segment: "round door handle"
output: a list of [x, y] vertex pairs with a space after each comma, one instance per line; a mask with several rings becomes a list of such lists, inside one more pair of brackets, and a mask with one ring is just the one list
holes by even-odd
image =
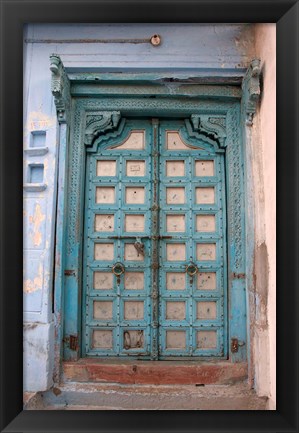
[[112, 271], [114, 275], [118, 276], [122, 275], [125, 271], [125, 268], [123, 264], [119, 262], [118, 262], [114, 264], [112, 268]]
[[194, 263], [190, 263], [190, 264], [186, 266], [186, 270], [185, 271], [189, 276], [193, 276], [198, 272], [198, 268], [197, 267]]

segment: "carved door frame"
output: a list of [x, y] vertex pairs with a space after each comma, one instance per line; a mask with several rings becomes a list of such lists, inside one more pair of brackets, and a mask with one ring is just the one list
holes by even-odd
[[52, 75], [52, 91], [56, 105], [59, 124], [59, 159], [55, 281], [55, 295], [54, 299], [56, 336], [55, 363], [56, 374], [59, 374], [60, 360], [76, 360], [80, 358], [82, 257], [83, 213], [86, 146], [92, 146], [96, 138], [103, 140], [121, 130], [125, 117], [148, 116], [155, 117], [166, 116], [186, 119], [190, 134], [213, 144], [217, 144], [221, 153], [225, 153], [226, 184], [227, 192], [227, 231], [228, 304], [228, 337], [229, 359], [233, 362], [245, 361], [248, 356], [248, 338], [246, 276], [246, 267], [244, 177], [244, 163], [245, 125], [251, 125], [259, 97], [259, 61], [253, 61], [244, 77], [242, 86], [215, 85], [171, 83], [156, 84], [155, 80], [149, 82], [145, 81], [142, 74], [135, 81], [133, 85], [129, 74], [124, 76], [120, 82], [111, 76], [111, 80], [99, 82], [96, 74], [67, 74], [59, 57], [53, 54], [50, 59]]

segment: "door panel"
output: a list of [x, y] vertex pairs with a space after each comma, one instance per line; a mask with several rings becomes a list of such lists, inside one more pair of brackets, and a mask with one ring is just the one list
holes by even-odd
[[[179, 356], [225, 356], [224, 337], [224, 300], [225, 286], [224, 269], [225, 259], [224, 255], [225, 243], [224, 237], [225, 207], [223, 160], [223, 156], [217, 154], [194, 140], [181, 137], [184, 130], [183, 122], [162, 122], [160, 124], [161, 149], [160, 166], [160, 219], [161, 225], [160, 258], [159, 337], [160, 343], [159, 350], [160, 358]], [[165, 239], [162, 235], [171, 235], [172, 239]], [[190, 276], [186, 271], [188, 265]]]
[[121, 138], [113, 139], [104, 145], [100, 145], [96, 153], [90, 153], [87, 158], [84, 249], [83, 316], [83, 353], [88, 356], [131, 356], [155, 359], [159, 358], [201, 356], [226, 356], [226, 287], [225, 200], [223, 156], [195, 138], [188, 137], [183, 121], [161, 121], [153, 120], [127, 120], [125, 130]]
[[[105, 147], [94, 154], [90, 154], [87, 159], [87, 175], [85, 237], [84, 267], [85, 273], [83, 288], [86, 300], [86, 307], [83, 311], [85, 341], [84, 348], [87, 355], [109, 356], [136, 355], [148, 355], [150, 348], [150, 324], [151, 304], [150, 300], [151, 280], [151, 244], [150, 240], [151, 228], [151, 165], [150, 150], [151, 130], [149, 122], [139, 122], [137, 129], [135, 124], [128, 126], [124, 139]], [[134, 243], [141, 237], [145, 253], [136, 250]]]

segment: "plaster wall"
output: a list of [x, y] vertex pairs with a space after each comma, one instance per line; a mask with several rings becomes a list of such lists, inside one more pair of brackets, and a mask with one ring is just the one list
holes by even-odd
[[254, 278], [256, 297], [255, 322], [253, 338], [253, 352], [255, 375], [255, 385], [258, 395], [269, 396], [269, 409], [276, 409], [276, 28], [275, 24], [256, 24], [255, 29], [255, 40], [256, 56], [261, 59], [262, 75], [262, 94], [261, 103], [253, 126], [251, 143], [253, 152], [252, 165], [254, 181], [255, 233], [254, 266]]

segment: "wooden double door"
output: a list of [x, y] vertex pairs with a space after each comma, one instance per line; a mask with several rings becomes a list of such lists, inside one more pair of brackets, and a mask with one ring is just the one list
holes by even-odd
[[198, 357], [225, 357], [227, 352], [226, 333], [227, 307], [226, 292], [226, 216], [224, 155], [208, 143], [189, 136], [184, 120], [128, 119], [121, 135], [104, 141], [87, 156], [84, 229], [82, 334], [83, 356], [116, 357], [132, 357], [148, 359], [162, 359]]

